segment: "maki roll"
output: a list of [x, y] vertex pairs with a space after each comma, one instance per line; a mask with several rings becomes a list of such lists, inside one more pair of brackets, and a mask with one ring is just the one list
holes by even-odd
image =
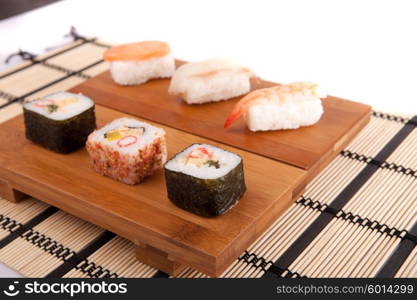
[[110, 62], [110, 70], [113, 80], [120, 85], [138, 85], [154, 78], [164, 78], [171, 77], [175, 71], [175, 61], [169, 46], [166, 42], [158, 41], [144, 41], [140, 42], [125, 44], [113, 47], [104, 53], [104, 60]]
[[211, 59], [203, 61], [184, 64], [177, 69], [170, 83], [169, 92], [171, 95], [180, 97], [189, 104], [199, 104], [218, 101], [225, 100], [245, 94], [249, 92], [251, 87], [250, 78], [254, 77], [254, 73], [250, 70], [235, 63], [224, 59]]
[[65, 92], [59, 92], [49, 95], [43, 98], [23, 103], [23, 109], [26, 137], [33, 142], [38, 144], [48, 149], [61, 153], [69, 153], [83, 146], [89, 134], [96, 128], [96, 124], [94, 108], [94, 102], [89, 98], [81, 94], [76, 94]]
[[103, 175], [127, 184], [135, 184], [139, 183], [147, 176], [151, 175], [156, 171], [162, 168], [163, 164], [166, 162], [167, 152], [165, 137], [165, 131], [162, 129], [132, 118], [121, 118], [115, 120], [90, 134], [86, 143], [86, 147], [89, 154], [91, 163], [94, 170]]
[[183, 209], [198, 215], [208, 217], [212, 217], [222, 215], [235, 205], [243, 195], [246, 190], [244, 179], [242, 158], [238, 155], [211, 145], [205, 144], [194, 144], [177, 154], [164, 165], [168, 197], [174, 204]]

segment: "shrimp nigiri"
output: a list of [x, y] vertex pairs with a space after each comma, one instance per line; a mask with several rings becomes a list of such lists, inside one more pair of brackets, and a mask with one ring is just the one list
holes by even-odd
[[317, 122], [323, 113], [323, 109], [317, 84], [306, 82], [298, 82], [294, 83], [256, 90], [248, 94], [237, 103], [225, 122], [224, 127], [227, 128], [236, 120], [243, 116], [250, 131], [261, 131], [285, 129], [295, 129], [304, 126], [308, 126]]

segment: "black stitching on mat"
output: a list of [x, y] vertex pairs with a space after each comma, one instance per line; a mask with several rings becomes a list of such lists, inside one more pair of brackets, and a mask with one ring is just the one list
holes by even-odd
[[[297, 200], [296, 199], [296, 204], [301, 205], [305, 207], [308, 207], [312, 209], [318, 210], [322, 212], [332, 209], [330, 208], [329, 208], [327, 204], [319, 202], [320, 201], [313, 201], [310, 197], [306, 197], [302, 196]], [[335, 213], [336, 214], [337, 210]]]
[[348, 150], [342, 150], [340, 154], [344, 157], [345, 157], [362, 162], [375, 165], [379, 168], [391, 170], [405, 175], [417, 177], [417, 170], [414, 170], [410, 168], [394, 163], [390, 163], [385, 161], [380, 161], [375, 159], [371, 157], [356, 153], [357, 152], [352, 152]]
[[283, 269], [274, 265], [271, 265], [268, 270], [263, 276], [263, 278], [278, 278], [276, 277], [283, 278], [307, 278], [307, 276], [303, 276], [300, 274], [296, 272], [293, 272], [287, 269]]
[[249, 265], [250, 265], [256, 269], [260, 268], [264, 271], [266, 272], [266, 271], [273, 263], [273, 261], [267, 260], [264, 258], [259, 256], [254, 253], [249, 253], [246, 249], [245, 251], [238, 259], [239, 261], [243, 261]]
[[37, 231], [30, 229], [24, 233], [21, 237], [35, 246], [52, 255], [61, 260], [66, 261], [74, 255], [76, 255], [74, 251], [45, 235]]
[[0, 240], [0, 249], [7, 245], [19, 237], [27, 231], [31, 229], [35, 226], [42, 222], [49, 217], [58, 211], [58, 209], [52, 206], [50, 206], [42, 212], [34, 217], [7, 236]]
[[[45, 252], [63, 261], [64, 263], [69, 261], [74, 255], [81, 256], [69, 248], [47, 236], [31, 228], [19, 236]], [[109, 270], [97, 265], [93, 262], [89, 262], [88, 259], [83, 259], [78, 265], [74, 266], [72, 265], [74, 260], [68, 263], [91, 278], [115, 278], [119, 277], [115, 272], [111, 273]], [[13, 232], [23, 224], [16, 224], [16, 221], [2, 215], [0, 215], [0, 226], [9, 231]], [[100, 243], [104, 241], [106, 240], [100, 240]], [[104, 237], [101, 235], [100, 239]]]
[[[48, 62], [49, 58], [40, 60], [36, 59], [37, 55], [34, 54], [27, 51], [19, 50], [18, 52], [10, 55], [6, 60], [7, 63], [11, 58], [15, 56], [19, 56], [24, 60], [29, 60], [34, 64], [39, 64], [54, 70], [68, 74], [75, 73], [74, 71], [64, 67]], [[76, 76], [87, 79], [91, 78], [92, 77], [86, 74], [78, 73], [74, 75]]]
[[374, 111], [372, 111], [372, 116], [386, 120], [391, 121], [393, 121], [403, 123], [407, 123], [408, 119], [403, 117], [392, 115], [385, 113]]
[[112, 46], [110, 45], [98, 42], [97, 43], [97, 38], [93, 38], [95, 39], [86, 40], [90, 43], [95, 45], [96, 46], [104, 48], [111, 48]]
[[13, 103], [20, 101], [22, 101], [27, 97], [42, 90], [60, 82], [71, 77], [78, 73], [80, 73], [99, 64], [103, 62], [103, 60], [101, 59], [79, 70], [67, 75], [57, 79], [34, 90], [25, 94], [25, 95], [18, 97], [9, 102], [2, 105], [0, 105], [0, 109], [1, 109]]
[[[89, 39], [77, 33], [76, 29], [72, 26], [69, 34], [73, 39], [75, 41], [81, 41], [81, 43], [75, 45], [57, 52], [48, 56], [47, 56], [40, 60], [35, 60], [33, 56], [30, 64], [9, 72], [4, 74], [0, 76], [0, 79], [7, 77], [24, 70], [31, 67], [36, 64], [43, 63], [47, 60], [67, 52], [86, 44], [89, 43], [93, 44], [99, 47], [108, 48], [112, 47], [110, 45], [104, 44], [96, 41], [96, 38]], [[18, 50], [18, 52], [9, 56], [10, 57], [17, 54], [21, 56], [20, 53], [25, 51]], [[22, 54], [22, 58], [29, 58], [26, 54]]]
[[93, 44], [100, 47], [106, 48], [110, 48], [112, 46], [97, 42], [97, 38], [92, 38], [90, 39], [78, 33], [77, 29], [73, 26], [71, 26], [69, 34], [65, 35], [72, 37], [74, 41], [83, 40], [81, 41], [91, 43]]
[[[246, 249], [243, 254], [239, 257], [238, 258], [239, 261], [243, 261], [247, 264], [251, 266], [252, 268], [256, 269], [260, 268], [265, 272], [270, 268], [273, 263], [274, 262], [269, 260], [269, 261], [262, 257], [257, 255], [258, 254], [248, 252]], [[154, 274], [153, 278], [168, 278], [170, 275], [162, 271], [159, 271]], [[282, 274], [276, 274], [279, 276]]]
[[[18, 50], [20, 51], [16, 53], [9, 56], [8, 61], [11, 57], [15, 56], [19, 56], [23, 59], [25, 60], [29, 60], [36, 64], [39, 64], [46, 67], [62, 72], [68, 74], [75, 73], [75, 71], [52, 63], [48, 62], [49, 58], [47, 59], [37, 60], [36, 57], [38, 57], [34, 54], [26, 51]], [[78, 73], [74, 75], [87, 79], [91, 78], [91, 76], [85, 74], [79, 73]]]
[[35, 61], [31, 61], [31, 63], [30, 64], [17, 69], [4, 74], [0, 76], [0, 79], [7, 77], [24, 70], [31, 67], [36, 64], [42, 62], [72, 50], [81, 46], [87, 43], [87, 42], [84, 41], [80, 43], [66, 49], [64, 49], [60, 51], [46, 57], [40, 60]]
[[93, 262], [89, 261], [88, 259], [85, 259], [79, 263], [75, 268], [83, 273], [88, 275], [91, 278], [118, 278], [119, 276], [116, 272], [112, 272], [108, 269], [101, 266], [97, 265]]
[[332, 207], [318, 201], [312, 201], [312, 199], [308, 197], [301, 196], [296, 202], [298, 204], [312, 209], [321, 211], [323, 213], [327, 213], [339, 219], [350, 222], [350, 223], [371, 229], [387, 235], [391, 237], [395, 237], [403, 239], [417, 240], [417, 236], [409, 234], [407, 230], [403, 229], [401, 230], [394, 227], [390, 227], [386, 224], [382, 224], [375, 220], [371, 220], [367, 218], [364, 218], [357, 214], [354, 214], [350, 212], [346, 212], [341, 209], [338, 210]]
[[58, 267], [45, 276], [45, 278], [55, 278], [62, 277], [72, 269], [80, 265], [80, 263], [87, 259], [90, 255], [96, 251], [116, 236], [113, 232], [105, 231], [95, 239], [86, 245], [83, 249], [76, 253], [62, 264]]
[[90, 75], [84, 74], [80, 72], [76, 72], [72, 70], [68, 69], [58, 65], [49, 63], [50, 62], [43, 62], [40, 64], [44, 66], [67, 74], [73, 74], [76, 76], [86, 79], [90, 79], [91, 77]]
[[36, 55], [27, 51], [26, 51], [19, 49], [18, 52], [13, 53], [8, 56], [5, 60], [6, 65], [8, 63], [9, 63], [12, 58], [17, 56], [24, 60], [29, 60], [33, 62], [35, 62], [35, 59]]
[[0, 227], [4, 230], [8, 230], [6, 231], [12, 232], [16, 230], [22, 226], [22, 224], [6, 216], [0, 214]]
[[410, 235], [414, 236], [414, 239], [403, 239], [397, 247], [377, 273], [375, 277], [378, 278], [391, 278], [395, 276], [395, 275], [404, 263], [413, 250], [416, 246], [416, 241], [415, 237], [417, 236], [417, 222], [415, 222], [413, 226], [409, 231]]
[[15, 99], [16, 98], [18, 97], [4, 91], [0, 90], [0, 97], [7, 99], [9, 101], [11, 101]]
[[[292, 244], [278, 259], [273, 265], [282, 269], [287, 269], [298, 257], [326, 226], [330, 223], [334, 216], [327, 213], [322, 213], [317, 218]], [[373, 164], [368, 164], [342, 191], [330, 204], [331, 207], [337, 210], [341, 210], [346, 204], [379, 168]], [[408, 121], [401, 129], [383, 148], [376, 156], [374, 160], [381, 161], [385, 161], [412, 131], [415, 127]], [[412, 120], [417, 121], [417, 116], [416, 115]]]
[[306, 278], [306, 276], [301, 276], [299, 273], [295, 272], [291, 272], [290, 270], [286, 269], [282, 269], [278, 267], [273, 265], [273, 261], [269, 260], [267, 260], [264, 258], [259, 256], [254, 253], [251, 253], [246, 250], [245, 251], [238, 259], [239, 261], [243, 261], [249, 265], [250, 265], [256, 269], [261, 268], [264, 272], [268, 271], [272, 272], [276, 276], [280, 277], [293, 278], [299, 278], [303, 277]]

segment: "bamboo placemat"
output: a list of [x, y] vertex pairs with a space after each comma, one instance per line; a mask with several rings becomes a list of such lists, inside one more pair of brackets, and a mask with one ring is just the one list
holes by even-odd
[[[311, 182], [302, 196], [250, 247], [223, 273], [224, 277], [417, 277], [417, 154], [416, 148], [417, 142], [417, 117], [374, 112], [370, 123], [331, 164]], [[114, 234], [34, 199], [15, 204], [0, 199], [0, 261], [26, 276], [37, 277], [168, 277], [168, 275], [136, 260], [131, 242]], [[21, 113], [21, 102], [25, 99], [33, 99], [56, 91], [65, 90], [108, 69], [107, 65], [102, 59], [102, 54], [110, 45], [95, 39], [89, 39], [72, 32], [74, 41], [40, 57], [20, 50], [17, 54], [27, 61], [23, 64], [0, 74], [0, 123]], [[178, 277], [206, 277], [190, 268], [182, 272]]]

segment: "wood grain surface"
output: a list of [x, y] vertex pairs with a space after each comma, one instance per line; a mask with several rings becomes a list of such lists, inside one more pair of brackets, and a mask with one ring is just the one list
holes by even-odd
[[[210, 219], [199, 217], [178, 208], [167, 199], [164, 178], [162, 169], [139, 185], [129, 186], [97, 174], [90, 167], [88, 154], [84, 148], [73, 153], [64, 155], [51, 152], [27, 140], [24, 134], [23, 117], [19, 116], [0, 125], [0, 174], [2, 190], [6, 193], [5, 187], [27, 194], [129, 239], [138, 245], [145, 244], [160, 250], [167, 254], [170, 260], [191, 266], [211, 276], [218, 276], [291, 204], [293, 191], [302, 183], [308, 173], [304, 170], [273, 160], [238, 149], [213, 142], [203, 138], [164, 126], [167, 136], [169, 158], [192, 143], [210, 143], [243, 156], [247, 191], [237, 206], [223, 216]], [[98, 105], [95, 109], [99, 128], [113, 119], [127, 115]], [[105, 92], [94, 89], [98, 94], [93, 99], [105, 97]], [[192, 109], [178, 103], [178, 109]], [[164, 109], [160, 109], [162, 116], [168, 116]], [[112, 101], [122, 101], [119, 96]], [[106, 74], [97, 80], [106, 79]]]
[[[239, 98], [226, 101], [196, 105], [190, 105], [176, 97], [170, 96], [167, 92], [170, 83], [170, 79], [153, 80], [138, 86], [121, 86], [114, 83], [109, 72], [105, 72], [72, 89], [73, 92], [80, 92], [92, 97], [96, 103], [150, 120], [244, 150], [308, 170], [321, 164], [322, 157], [329, 157], [335, 146], [345, 142], [346, 137], [351, 129], [364, 120], [369, 121], [371, 107], [363, 104], [330, 96], [323, 100], [324, 113], [319, 122], [314, 125], [294, 130], [259, 132], [252, 132], [248, 130], [242, 119], [238, 121], [226, 130], [222, 127], [226, 118]], [[277, 85], [274, 83], [260, 80], [252, 84], [253, 89]]]

